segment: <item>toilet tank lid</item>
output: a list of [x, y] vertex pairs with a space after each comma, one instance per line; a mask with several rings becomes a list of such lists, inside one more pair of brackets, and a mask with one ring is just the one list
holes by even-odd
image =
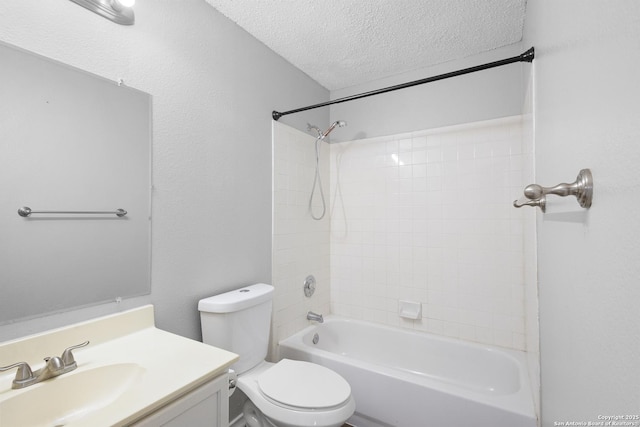
[[274, 287], [263, 283], [259, 283], [203, 299], [199, 301], [198, 308], [199, 312], [220, 313], [226, 313], [239, 311], [259, 304], [271, 300]]

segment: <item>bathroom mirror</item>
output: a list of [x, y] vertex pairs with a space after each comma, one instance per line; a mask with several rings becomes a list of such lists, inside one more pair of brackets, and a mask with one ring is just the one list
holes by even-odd
[[[151, 119], [151, 98], [148, 94], [0, 42], [0, 202], [0, 324], [144, 294], [150, 293]], [[112, 211], [127, 210], [125, 217], [113, 214], [39, 213], [35, 211]], [[18, 209], [28, 206], [34, 213], [27, 217], [19, 216]]]

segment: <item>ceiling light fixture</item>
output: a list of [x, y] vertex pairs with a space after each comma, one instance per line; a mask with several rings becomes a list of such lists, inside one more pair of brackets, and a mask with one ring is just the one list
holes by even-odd
[[132, 8], [135, 3], [135, 0], [70, 0], [80, 5], [112, 21], [122, 25], [133, 25], [135, 21], [134, 13]]

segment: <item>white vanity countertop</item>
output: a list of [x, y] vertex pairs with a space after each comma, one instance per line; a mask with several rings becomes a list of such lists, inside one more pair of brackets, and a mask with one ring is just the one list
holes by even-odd
[[[0, 343], [0, 367], [23, 361], [29, 362], [33, 371], [43, 366], [44, 356], [60, 356], [65, 348], [90, 340], [89, 346], [72, 351], [79, 368], [71, 372], [19, 390], [11, 390], [11, 382], [15, 376], [15, 369], [0, 374], [0, 405], [6, 400], [37, 387], [46, 387], [48, 383], [106, 365], [137, 364], [140, 373], [130, 382], [123, 393], [113, 402], [101, 409], [94, 410], [76, 420], [69, 419], [65, 426], [124, 426], [138, 420], [188, 392], [224, 373], [239, 358], [236, 354], [155, 328], [152, 305], [143, 307], [16, 340]], [[29, 411], [38, 411], [34, 408], [24, 408]], [[89, 392], [81, 389], [76, 393]], [[0, 427], [2, 424], [2, 416], [0, 412]]]

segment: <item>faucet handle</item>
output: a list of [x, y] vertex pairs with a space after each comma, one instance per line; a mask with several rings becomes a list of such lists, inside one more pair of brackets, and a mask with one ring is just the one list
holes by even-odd
[[72, 350], [83, 347], [87, 346], [91, 341], [85, 341], [83, 343], [66, 348], [63, 352], [61, 358], [64, 367], [68, 367], [73, 366], [77, 366], [76, 362], [73, 355]]
[[55, 356], [53, 357], [45, 357], [44, 360], [46, 363], [46, 367], [50, 369], [56, 370], [64, 368], [65, 366], [60, 357]]
[[6, 371], [13, 368], [18, 368], [14, 381], [15, 382], [19, 382], [28, 380], [33, 378], [33, 373], [28, 363], [26, 362], [19, 362], [5, 367], [0, 367], [0, 371]]

